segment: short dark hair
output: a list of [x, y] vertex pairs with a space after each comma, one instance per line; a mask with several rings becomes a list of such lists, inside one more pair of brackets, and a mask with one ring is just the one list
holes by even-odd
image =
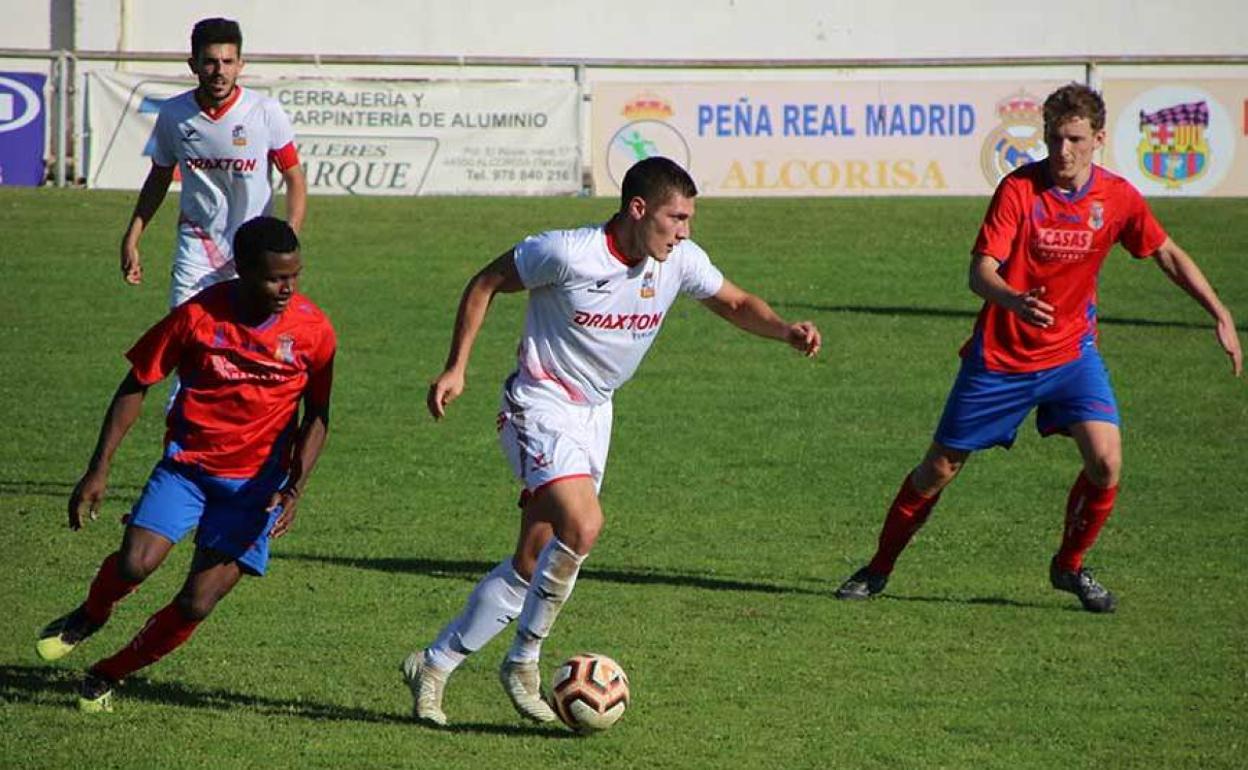
[[249, 220], [239, 227], [234, 236], [233, 243], [235, 266], [239, 273], [247, 272], [258, 266], [266, 252], [281, 254], [296, 252], [299, 248], [299, 241], [292, 228], [283, 220], [267, 216], [261, 216]]
[[1043, 113], [1046, 136], [1069, 120], [1083, 118], [1088, 120], [1093, 131], [1100, 131], [1105, 127], [1106, 109], [1101, 95], [1093, 89], [1080, 83], [1071, 82], [1055, 91], [1046, 98], [1043, 108]]
[[663, 156], [653, 156], [638, 162], [629, 168], [624, 177], [621, 189], [621, 209], [626, 208], [633, 197], [640, 197], [651, 205], [659, 205], [667, 201], [675, 192], [689, 199], [697, 195], [696, 185], [685, 169], [675, 162]]
[[191, 54], [192, 58], [198, 59], [201, 51], [207, 46], [217, 44], [234, 44], [241, 54], [242, 48], [242, 36], [241, 29], [237, 21], [223, 18], [208, 18], [195, 23], [191, 37]]

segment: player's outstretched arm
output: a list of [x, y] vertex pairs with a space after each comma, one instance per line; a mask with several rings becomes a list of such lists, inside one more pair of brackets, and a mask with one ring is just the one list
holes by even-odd
[[120, 267], [123, 279], [129, 284], [138, 285], [142, 280], [142, 269], [139, 248], [139, 241], [145, 229], [163, 202], [173, 178], [174, 166], [165, 167], [153, 163], [141, 190], [133, 212], [120, 246]]
[[113, 456], [127, 433], [139, 416], [148, 386], [141, 385], [131, 370], [125, 377], [116, 391], [105, 416], [95, 448], [86, 471], [75, 486], [68, 504], [68, 523], [71, 530], [81, 530], [85, 516], [93, 520], [97, 518], [99, 507], [105, 495], [108, 476]]
[[305, 411], [296, 440], [290, 470], [285, 485], [271, 496], [266, 511], [270, 513], [280, 505], [283, 509], [270, 532], [270, 537], [279, 538], [289, 530], [294, 520], [300, 498], [306, 486], [308, 479], [316, 465], [327, 438], [329, 419], [329, 403], [314, 404], [305, 398]]
[[1000, 263], [996, 258], [982, 254], [974, 254], [972, 258], [969, 273], [969, 286], [972, 291], [985, 300], [999, 305], [1016, 314], [1026, 323], [1041, 327], [1050, 327], [1054, 322], [1054, 307], [1041, 299], [1045, 291], [1043, 286], [1033, 288], [1020, 292], [1009, 285], [998, 273]]
[[1231, 360], [1234, 376], [1240, 376], [1243, 366], [1243, 352], [1232, 314], [1220, 301], [1216, 293], [1192, 258], [1171, 239], [1167, 238], [1159, 249], [1151, 255], [1167, 277], [1193, 298], [1212, 316], [1216, 323], [1215, 332], [1219, 344]]
[[809, 321], [790, 323], [782, 318], [762, 299], [738, 287], [726, 278], [721, 288], [715, 295], [703, 300], [703, 304], [712, 311], [739, 328], [757, 335], [783, 341], [808, 357], [816, 356], [821, 348], [821, 335], [814, 323]]
[[293, 231], [298, 235], [306, 215], [307, 203], [307, 181], [302, 165], [297, 163], [282, 171], [285, 191], [287, 222]]
[[444, 370], [430, 385], [427, 397], [427, 409], [436, 420], [445, 416], [446, 408], [464, 391], [466, 370], [473, 345], [483, 323], [490, 304], [496, 294], [517, 292], [525, 288], [515, 265], [514, 250], [510, 250], [494, 260], [475, 275], [466, 286], [460, 300], [449, 353]]

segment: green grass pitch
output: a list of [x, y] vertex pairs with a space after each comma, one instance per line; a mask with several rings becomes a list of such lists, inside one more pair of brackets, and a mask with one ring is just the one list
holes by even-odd
[[[425, 387], [443, 363], [458, 293], [476, 269], [526, 233], [607, 218], [609, 199], [312, 199], [304, 237], [305, 291], [329, 312], [341, 336], [331, 437], [291, 535], [276, 545], [269, 578], [245, 581], [186, 646], [119, 689], [115, 715], [79, 715], [72, 692], [82, 668], [123, 644], [180, 586], [191, 550], [185, 542], [97, 636], [66, 660], [45, 666], [33, 654], [34, 635], [44, 623], [79, 602], [160, 450], [162, 392], [154, 392], [116, 461], [102, 518], [77, 534], [65, 529], [65, 500], [88, 459], [107, 402], [126, 368], [120, 353], [164, 312], [176, 198], [171, 195], [145, 239], [146, 283], [123, 286], [115, 253], [133, 194], [0, 188], [0, 406], [5, 421], [0, 455], [0, 765], [7, 767], [305, 767], [552, 768], [1243, 767], [1248, 753], [1248, 528], [1244, 515], [1248, 382], [1232, 378], [1205, 314], [1153, 266], [1114, 251], [1101, 278], [1102, 345], [1124, 413], [1125, 468], [1118, 508], [1088, 561], [1122, 600], [1116, 616], [1091, 616], [1046, 583], [1078, 454], [1067, 439], [1039, 439], [1028, 422], [1015, 449], [977, 454], [900, 563], [885, 597], [863, 604], [837, 603], [830, 592], [870, 555], [888, 500], [928, 443], [979, 302], [966, 290], [967, 253], [986, 200], [702, 200], [694, 235], [730, 277], [793, 319], [812, 318], [823, 330], [826, 350], [816, 361], [736, 331], [688, 299], [677, 302], [638, 376], [617, 395], [615, 433], [603, 497], [608, 524], [545, 650], [545, 676], [563, 656], [590, 649], [614, 656], [631, 675], [634, 706], [613, 731], [588, 739], [518, 721], [494, 679], [505, 640], [467, 661], [446, 692], [450, 731], [413, 725], [397, 664], [458, 610], [475, 579], [513, 548], [516, 492], [492, 430], [499, 385], [511, 368], [524, 298], [498, 298], [475, 352], [467, 392], [440, 425], [424, 413]], [[1243, 200], [1155, 201], [1158, 217], [1199, 262], [1241, 322], [1248, 317], [1248, 223]]]

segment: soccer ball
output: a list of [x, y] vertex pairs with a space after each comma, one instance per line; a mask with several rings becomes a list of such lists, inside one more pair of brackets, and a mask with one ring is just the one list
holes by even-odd
[[567, 726], [576, 732], [589, 733], [606, 730], [619, 720], [630, 703], [629, 679], [618, 663], [608, 656], [592, 653], [582, 653], [569, 658], [556, 671], [552, 684], [553, 702], [556, 713]]

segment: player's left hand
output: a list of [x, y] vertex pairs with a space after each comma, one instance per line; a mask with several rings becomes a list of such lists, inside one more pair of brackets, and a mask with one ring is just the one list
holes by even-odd
[[284, 535], [290, 528], [294, 520], [299, 498], [298, 492], [290, 488], [285, 488], [272, 494], [265, 513], [272, 513], [280, 507], [281, 511], [269, 534], [271, 538], [276, 539]]
[[821, 349], [821, 334], [813, 322], [803, 321], [790, 325], [786, 340], [790, 346], [802, 353], [807, 357], [815, 357]]
[[1233, 374], [1237, 377], [1241, 375], [1243, 366], [1243, 354], [1237, 331], [1232, 318], [1228, 316], [1219, 320], [1215, 330], [1219, 343], [1232, 362]]

